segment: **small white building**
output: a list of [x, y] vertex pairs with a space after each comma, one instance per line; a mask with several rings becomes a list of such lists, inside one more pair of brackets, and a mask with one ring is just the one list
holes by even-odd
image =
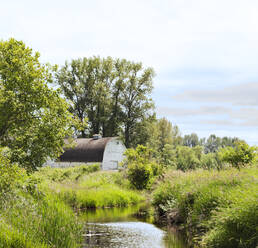
[[93, 138], [79, 138], [74, 140], [75, 145], [71, 148], [67, 148], [63, 154], [59, 158], [56, 162], [48, 162], [48, 165], [55, 167], [64, 167], [75, 166], [79, 164], [86, 163], [93, 163], [100, 162], [102, 170], [114, 170], [118, 169], [118, 165], [124, 158], [124, 153], [126, 148], [122, 142], [118, 137], [108, 137], [102, 138], [98, 135], [94, 135]]

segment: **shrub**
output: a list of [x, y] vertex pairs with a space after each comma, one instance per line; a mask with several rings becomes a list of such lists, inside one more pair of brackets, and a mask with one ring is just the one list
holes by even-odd
[[244, 142], [236, 142], [236, 146], [234, 147], [228, 147], [220, 149], [219, 154], [220, 156], [222, 161], [230, 163], [232, 166], [240, 170], [241, 167], [244, 167], [254, 161], [256, 154], [257, 147], [251, 147], [247, 144]]
[[127, 175], [129, 180], [133, 187], [140, 190], [142, 189], [146, 189], [150, 184], [153, 177], [153, 172], [151, 164], [146, 163], [146, 164], [138, 162], [134, 162], [130, 164], [129, 163], [127, 170]]
[[203, 154], [201, 158], [201, 167], [204, 169], [209, 169], [207, 170], [213, 169], [217, 169], [219, 168], [219, 164], [217, 160], [216, 159], [216, 153], [210, 153], [206, 154]]
[[200, 162], [201, 153], [200, 148], [199, 146], [192, 148], [185, 146], [178, 146], [177, 149], [176, 153], [177, 155], [177, 169], [184, 171], [191, 170], [198, 168], [199, 168], [201, 163]]
[[20, 169], [16, 164], [12, 164], [9, 159], [9, 152], [8, 148], [0, 148], [0, 194], [6, 193], [13, 189], [13, 188], [21, 178], [25, 176], [26, 174], [24, 169]]
[[126, 171], [128, 179], [133, 187], [140, 190], [148, 188], [151, 184], [153, 180], [153, 177], [160, 174], [161, 173], [161, 169], [151, 158], [151, 150], [148, 148], [142, 145], [138, 145], [135, 149], [129, 149], [125, 152], [126, 158], [122, 166], [127, 167]]

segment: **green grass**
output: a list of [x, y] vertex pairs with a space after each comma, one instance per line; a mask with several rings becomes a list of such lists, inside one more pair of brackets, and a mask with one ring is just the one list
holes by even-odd
[[128, 181], [125, 179], [123, 173], [115, 172], [105, 172], [99, 171], [99, 165], [82, 165], [82, 166], [60, 169], [54, 169], [49, 167], [45, 167], [23, 180], [17, 181], [12, 188], [6, 188], [4, 192], [0, 190], [0, 248], [73, 248], [80, 247], [82, 239], [83, 226], [75, 214], [74, 209], [100, 208], [111, 207], [119, 207], [133, 205], [140, 202], [145, 198], [137, 192], [130, 190]]
[[27, 193], [22, 190], [10, 195], [9, 199], [2, 204], [1, 209], [0, 236], [0, 247], [10, 248], [11, 247], [65, 247], [77, 247], [81, 241], [82, 237], [82, 226], [73, 212], [67, 205], [55, 196], [41, 196], [38, 198]]
[[81, 176], [88, 174], [99, 169], [98, 165], [91, 166], [83, 166], [72, 168], [68, 168], [63, 170], [59, 169], [44, 168], [28, 177], [23, 180], [17, 181], [11, 190], [5, 187], [5, 191], [0, 190], [0, 248], [59, 248], [68, 247], [70, 248], [81, 247], [83, 227], [73, 210], [63, 199], [50, 188], [53, 183], [60, 182], [64, 182], [68, 179], [78, 181]]
[[206, 171], [202, 170], [184, 173], [176, 171], [171, 171], [166, 174], [164, 180], [158, 187], [154, 193], [153, 199], [153, 203], [160, 215], [167, 216], [171, 222], [185, 226], [189, 236], [204, 247], [255, 247], [258, 243], [258, 234], [257, 230], [258, 222], [258, 193], [258, 169], [254, 167], [240, 170], [233, 169], [229, 169], [221, 171]]
[[123, 175], [118, 172], [108, 172], [101, 171], [97, 172], [91, 173], [90, 174], [81, 176], [79, 180], [67, 180], [64, 182], [53, 182], [48, 186], [54, 192], [62, 199], [71, 206], [77, 209], [81, 209], [105, 207], [123, 207], [136, 204], [144, 200], [144, 198], [138, 192], [128, 189], [125, 183], [121, 184], [122, 179], [120, 177]]

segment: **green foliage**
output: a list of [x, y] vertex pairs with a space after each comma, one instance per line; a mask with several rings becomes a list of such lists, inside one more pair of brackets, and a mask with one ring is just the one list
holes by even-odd
[[199, 170], [185, 173], [177, 171], [173, 171], [167, 172], [163, 183], [154, 191], [153, 203], [160, 215], [166, 215], [170, 222], [179, 224], [183, 223], [189, 236], [201, 244], [205, 247], [251, 247], [255, 248], [258, 238], [256, 229], [258, 221], [257, 208], [258, 207], [257, 200], [257, 168], [244, 169], [240, 172], [233, 168], [221, 171], [209, 171]]
[[77, 209], [97, 208], [112, 207], [124, 207], [139, 203], [143, 198], [133, 191], [122, 189], [118, 186], [113, 184], [103, 184], [105, 185], [100, 185], [95, 188], [87, 188], [85, 184], [84, 187], [79, 187], [75, 189], [69, 189], [61, 186], [61, 185], [57, 186], [59, 193], [59, 197], [72, 206]]
[[146, 147], [142, 145], [138, 145], [135, 150], [131, 148], [126, 150], [125, 154], [126, 158], [124, 162], [123, 161], [123, 166], [126, 167], [126, 173], [129, 180], [132, 186], [137, 189], [145, 189], [149, 187], [153, 181], [153, 177], [159, 175], [161, 172], [161, 167], [156, 164], [156, 162], [151, 159], [151, 150]]
[[165, 144], [165, 145], [162, 151], [160, 161], [162, 165], [169, 168], [170, 167], [175, 167], [176, 165], [176, 150], [173, 146], [169, 144]]
[[35, 53], [22, 42], [14, 39], [9, 40], [0, 42], [0, 145], [9, 147], [11, 150], [11, 162], [17, 162], [22, 166], [32, 170], [41, 165], [46, 161], [48, 157], [55, 158], [61, 153], [64, 142], [64, 138], [68, 133], [68, 126], [70, 123], [70, 119], [66, 104], [64, 100], [60, 98], [58, 91], [48, 88], [47, 83], [52, 83], [52, 76], [49, 67], [39, 64], [39, 53]]
[[0, 197], [4, 196], [7, 193], [12, 191], [18, 184], [20, 180], [25, 178], [26, 177], [26, 173], [23, 169], [19, 168], [16, 164], [12, 164], [10, 161], [9, 156], [10, 158], [10, 152], [8, 148], [1, 148], [0, 146]]
[[88, 121], [88, 128], [78, 130], [83, 137], [97, 133], [101, 133], [104, 137], [121, 135], [127, 147], [132, 146], [135, 140], [138, 136], [138, 131], [142, 124], [141, 122], [152, 116], [153, 103], [150, 97], [152, 89], [152, 79], [154, 75], [153, 69], [149, 68], [143, 68], [142, 64], [128, 61], [124, 59], [114, 59], [110, 57], [105, 58], [95, 57], [72, 60], [71, 63], [66, 63], [59, 71], [56, 75], [57, 81], [63, 91], [64, 95], [70, 102], [70, 111], [82, 124], [87, 117]]
[[149, 163], [145, 164], [136, 161], [129, 164], [127, 170], [128, 178], [133, 187], [140, 190], [142, 189], [146, 189], [149, 185], [151, 182], [152, 177], [153, 179], [153, 173], [151, 165]]
[[189, 135], [185, 135], [183, 138], [183, 145], [186, 146], [190, 147], [194, 147], [201, 144], [200, 143], [198, 136], [196, 135], [198, 134], [193, 133]]
[[211, 169], [218, 169], [220, 168], [220, 164], [217, 160], [217, 154], [215, 153], [210, 153], [206, 154], [202, 154], [201, 159], [201, 168], [210, 170]]
[[46, 244], [41, 244], [37, 242], [33, 242], [27, 238], [25, 234], [20, 232], [16, 229], [7, 224], [2, 220], [0, 224], [0, 248], [48, 248], [50, 247]]
[[201, 153], [202, 148], [198, 146], [191, 148], [187, 146], [178, 146], [176, 150], [177, 158], [177, 169], [184, 171], [188, 170], [192, 170], [200, 167], [201, 163], [200, 161]]
[[161, 118], [150, 123], [150, 127], [148, 131], [150, 136], [145, 145], [149, 147], [151, 147], [153, 156], [158, 160], [163, 161], [168, 161], [168, 153], [177, 146], [181, 144], [181, 139], [180, 132], [178, 126], [174, 125], [165, 118]]
[[219, 154], [220, 157], [222, 161], [229, 163], [234, 167], [239, 169], [239, 171], [241, 167], [244, 167], [251, 163], [252, 163], [255, 158], [256, 154], [256, 147], [251, 147], [247, 144], [244, 142], [237, 142], [235, 147], [228, 147], [220, 149]]
[[230, 137], [226, 137], [226, 136], [222, 138], [218, 137], [214, 134], [211, 134], [206, 141], [203, 142], [204, 148], [204, 152], [207, 153], [214, 153], [218, 151], [220, 149], [218, 148], [230, 147], [228, 146], [235, 147], [236, 142], [240, 141], [240, 139], [236, 137], [232, 138]]

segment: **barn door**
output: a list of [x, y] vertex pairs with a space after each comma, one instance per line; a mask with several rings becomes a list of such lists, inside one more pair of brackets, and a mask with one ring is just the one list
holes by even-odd
[[115, 170], [118, 169], [118, 161], [111, 160], [110, 163], [110, 168], [111, 170]]

